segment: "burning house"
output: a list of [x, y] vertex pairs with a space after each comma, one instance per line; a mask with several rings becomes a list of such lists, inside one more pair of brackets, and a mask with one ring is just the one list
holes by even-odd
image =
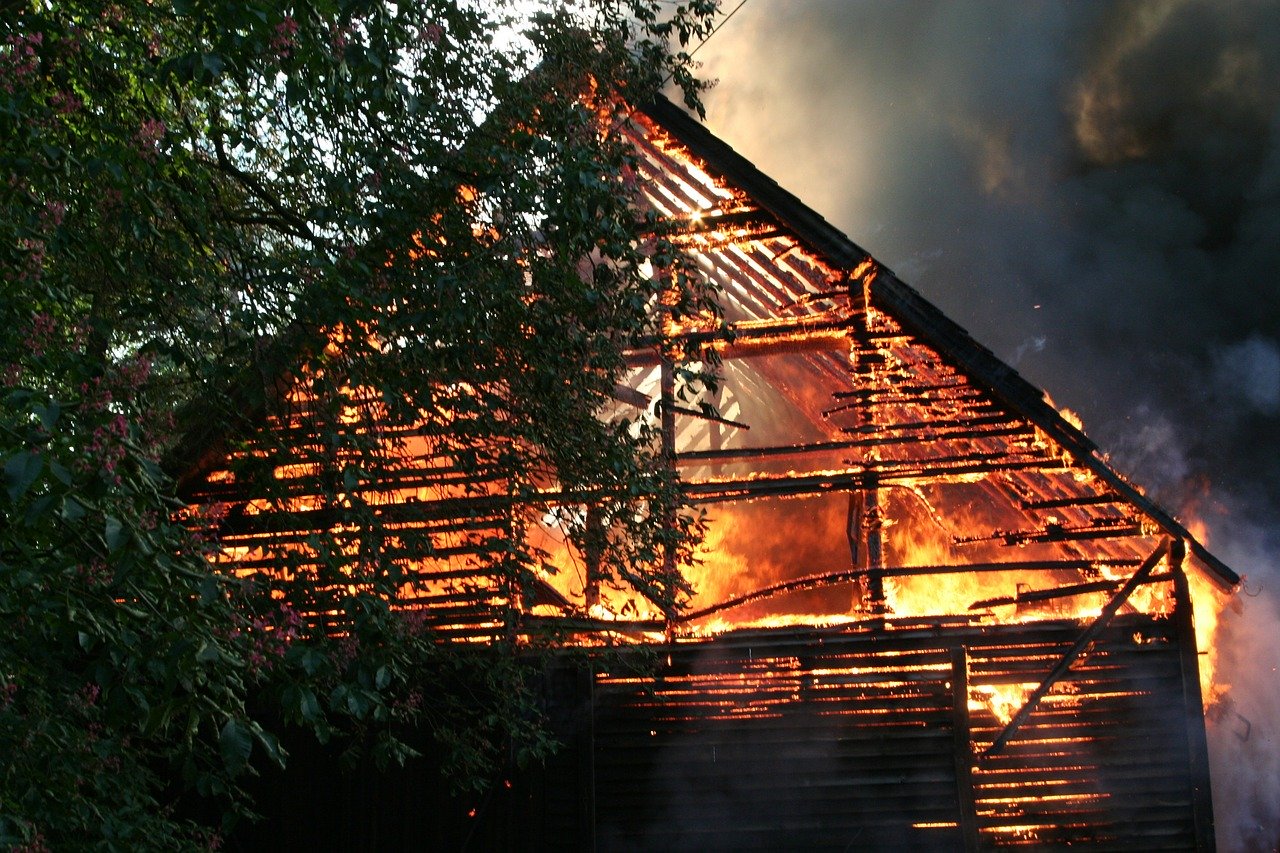
[[[498, 504], [478, 516], [434, 470], [430, 447], [407, 447], [420, 473], [388, 487], [385, 509], [434, 544], [416, 563], [412, 604], [441, 637], [483, 642], [517, 626], [554, 623], [588, 650], [607, 640], [612, 651], [555, 676], [565, 749], [477, 818], [437, 811], [430, 820], [437, 838], [469, 838], [476, 847], [522, 849], [984, 849], [1000, 847], [1213, 850], [1214, 836], [1191, 585], [1235, 586], [1239, 579], [1182, 524], [1114, 470], [1073, 420], [881, 264], [678, 109], [660, 101], [635, 114], [627, 132], [638, 153], [646, 202], [668, 219], [721, 290], [725, 322], [680, 328], [680, 338], [720, 353], [723, 382], [697, 400], [677, 400], [671, 355], [657, 350], [634, 350], [617, 406], [658, 422], [690, 503], [707, 511], [708, 533], [697, 560], [684, 568], [697, 593], [684, 613], [664, 613], [627, 586], [602, 583], [550, 513], [536, 527], [536, 544], [560, 570], [541, 577], [539, 595], [514, 596], [496, 579], [470, 574], [462, 554], [512, 507]], [[237, 560], [280, 566], [260, 545], [272, 521], [223, 467], [212, 466], [189, 483], [192, 500], [224, 509], [221, 542]], [[373, 792], [293, 786], [316, 812], [378, 808], [405, 825], [435, 790], [402, 774]]]

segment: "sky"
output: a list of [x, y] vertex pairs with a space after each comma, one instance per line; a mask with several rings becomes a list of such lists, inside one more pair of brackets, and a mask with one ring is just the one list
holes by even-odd
[[1222, 0], [1104, 3], [749, 0], [697, 54], [703, 75], [720, 81], [705, 97], [708, 128], [859, 243], [1027, 378], [1077, 414], [1114, 464], [1181, 518], [1205, 523], [1209, 548], [1248, 579], [1221, 614], [1220, 695], [1210, 711], [1211, 760], [1220, 848], [1272, 850], [1280, 843], [1280, 349], [1280, 4]]

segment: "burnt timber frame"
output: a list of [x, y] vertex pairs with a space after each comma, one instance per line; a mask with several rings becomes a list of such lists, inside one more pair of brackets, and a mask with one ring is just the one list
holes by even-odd
[[747, 194], [753, 202], [835, 269], [857, 270], [870, 263], [876, 272], [869, 284], [869, 294], [889, 311], [905, 330], [931, 342], [970, 379], [1048, 435], [1081, 464], [1172, 537], [1185, 541], [1191, 552], [1223, 587], [1233, 587], [1241, 581], [1239, 575], [1208, 551], [1187, 529], [1099, 458], [1097, 446], [1045, 401], [1043, 393], [1025, 380], [919, 294], [805, 204], [777, 184], [679, 108], [665, 99], [658, 99], [644, 106], [642, 112], [704, 162], [707, 169]]
[[[494, 586], [422, 596], [442, 638], [512, 640], [539, 627], [640, 641], [642, 649], [593, 658], [550, 692], [549, 704], [574, 707], [564, 759], [516, 785], [529, 800], [483, 826], [462, 820], [462, 836], [490, 849], [775, 849], [779, 847], [980, 850], [1006, 846], [1213, 850], [1213, 825], [1195, 641], [1183, 555], [1187, 550], [1219, 585], [1230, 587], [1240, 578], [1099, 456], [1096, 447], [1033, 387], [877, 261], [670, 103], [661, 100], [638, 111], [637, 145], [655, 128], [736, 194], [702, 217], [697, 186], [672, 181], [674, 233], [708, 249], [707, 269], [757, 300], [743, 318], [686, 329], [675, 349], [713, 349], [727, 363], [756, 366], [774, 358], [800, 359], [817, 383], [833, 381], [827, 438], [747, 446], [723, 442], [722, 427], [745, 433], [753, 419], [712, 413], [676, 402], [676, 351], [647, 347], [627, 353], [632, 368], [656, 374], [656, 393], [619, 384], [618, 403], [643, 410], [653, 404], [666, 460], [681, 472], [689, 502], [712, 507], [847, 495], [850, 567], [787, 578], [691, 611], [633, 620], [597, 619], [556, 592]], [[1030, 521], [953, 538], [955, 547], [1060, 547], [1064, 556], [899, 565], [888, 559], [879, 517], [895, 490], [957, 486], [988, 477], [1017, 487], [1003, 496]], [[538, 495], [449, 497], [381, 505], [381, 520], [439, 534], [493, 530], [524, 505], [584, 505], [589, 527], [609, 495], [564, 492], [551, 485]], [[825, 627], [746, 628], [699, 636], [699, 621], [780, 596], [861, 584], [870, 603], [853, 622]], [[885, 586], [897, 580], [1013, 572], [1049, 586], [974, 602], [975, 613], [901, 618], [886, 603]], [[342, 513], [317, 509], [288, 518], [232, 512], [220, 521], [221, 534], [250, 543], [267, 533], [340, 527]], [[992, 622], [991, 608], [1039, 604], [1088, 595], [1110, 595], [1098, 618]], [[1172, 588], [1172, 613], [1122, 612], [1136, 589]], [[888, 382], [887, 361], [936, 358], [934, 373]], [[190, 478], [192, 497], [211, 502], [235, 499], [236, 487]], [[587, 604], [600, 601], [599, 556], [585, 553]], [[407, 473], [394, 487], [421, 485], [459, 473], [440, 467]], [[680, 449], [691, 418], [713, 435], [708, 448]], [[542, 834], [522, 831], [516, 818], [531, 802], [543, 812]], [[1083, 473], [1089, 484], [1069, 493], [1043, 484]], [[433, 558], [481, 554], [482, 545], [435, 548]], [[556, 617], [519, 610], [530, 599], [562, 608]], [[678, 160], [659, 145], [646, 153], [658, 170]], [[980, 697], [1010, 694], [1008, 718]], [[680, 802], [671, 802], [673, 773], [692, 787]], [[1152, 737], [1172, 747], [1153, 757], [1138, 742]], [[432, 575], [438, 582], [465, 579], [461, 570]], [[284, 566], [278, 555], [265, 555], [257, 567]], [[894, 405], [919, 415], [887, 418]], [[640, 659], [666, 661], [644, 671]]]

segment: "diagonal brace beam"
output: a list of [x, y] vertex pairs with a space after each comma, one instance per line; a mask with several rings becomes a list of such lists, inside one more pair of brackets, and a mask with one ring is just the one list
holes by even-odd
[[1089, 625], [1041, 684], [1030, 695], [1024, 704], [983, 754], [984, 758], [1000, 753], [1028, 718], [1040, 701], [1109, 623], [1134, 590], [1148, 578], [1155, 568], [1169, 553], [1170, 544], [1167, 538], [1162, 540], [1155, 550], [1105, 605], [1098, 617]]

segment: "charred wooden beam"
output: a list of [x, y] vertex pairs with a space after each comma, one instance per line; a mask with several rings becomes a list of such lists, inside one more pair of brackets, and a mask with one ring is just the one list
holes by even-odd
[[[661, 363], [660, 380], [661, 403], [660, 408], [662, 455], [663, 464], [674, 472], [676, 455], [675, 390], [675, 366], [670, 357], [666, 356]], [[669, 545], [662, 550], [662, 569], [664, 577], [671, 577], [675, 574], [677, 561], [675, 548]], [[669, 514], [661, 520], [663, 525], [669, 529], [676, 528], [676, 520], [673, 514]], [[671, 614], [666, 611], [667, 623], [671, 624]]]
[[[940, 391], [967, 391], [979, 396], [981, 392], [973, 386], [961, 381], [955, 382], [924, 384], [903, 384], [877, 385], [872, 387], [833, 392], [832, 397], [836, 399], [844, 399], [855, 398], [866, 399], [889, 395], [899, 395], [922, 398]], [[894, 335], [895, 338], [906, 338], [906, 335]], [[864, 333], [871, 337], [873, 333]]]
[[883, 520], [880, 496], [879, 482], [874, 472], [869, 472], [867, 487], [861, 491], [862, 501], [861, 525], [864, 545], [865, 566], [867, 573], [867, 587], [868, 603], [873, 612], [883, 613], [888, 610], [884, 585], [885, 575], [883, 563], [883, 547], [882, 532]]
[[[865, 460], [857, 463], [843, 458], [840, 463], [852, 470], [869, 470], [897, 476], [916, 476], [926, 470], [933, 471], [949, 470], [957, 466], [1002, 464], [1001, 470], [1014, 470], [1013, 466], [1016, 462], [1019, 468], [1029, 462], [1051, 462], [1044, 457], [1004, 452], [976, 452], [972, 453], [899, 459]], [[835, 442], [792, 446], [756, 448], [743, 448], [720, 451], [693, 451], [680, 454], [677, 459], [678, 464], [690, 466], [740, 464], [773, 457], [799, 456], [860, 446], [851, 442]], [[1041, 470], [1058, 470], [1058, 464], [1048, 464]]]
[[637, 390], [621, 384], [615, 384], [612, 393], [613, 398], [621, 402], [635, 406], [642, 409], [646, 408], [650, 405], [651, 401], [650, 397]]
[[980, 850], [972, 769], [973, 763], [968, 706], [968, 667], [966, 650], [962, 645], [951, 649], [951, 677], [953, 752], [960, 826], [964, 842], [966, 853], [975, 853]]
[[878, 447], [920, 445], [943, 441], [974, 441], [995, 438], [1032, 438], [1034, 433], [1023, 425], [1011, 425], [1013, 426], [982, 429], [960, 429], [954, 430], [944, 429], [916, 434], [896, 435], [852, 440], [852, 447]]
[[521, 624], [529, 628], [548, 629], [565, 632], [583, 631], [635, 635], [650, 635], [664, 632], [668, 625], [667, 620], [644, 620], [606, 619], [581, 616], [541, 616], [524, 614], [521, 619]]
[[678, 405], [672, 405], [671, 409], [674, 413], [704, 420], [714, 423], [726, 425], [745, 430], [750, 430], [750, 425], [744, 422], [732, 420], [713, 413]]
[[1170, 552], [1169, 540], [1165, 539], [1105, 605], [1098, 617], [1091, 622], [1050, 673], [1030, 695], [1026, 701], [985, 752], [984, 756], [998, 754], [1014, 736], [1033, 711], [1040, 701], [1101, 632], [1135, 589], [1152, 573], [1154, 569]]
[[775, 216], [756, 207], [726, 212], [714, 210], [700, 212], [696, 211], [686, 218], [678, 219], [668, 219], [660, 223], [659, 227], [653, 234], [700, 234], [732, 228], [775, 228], [779, 225]]
[[334, 466], [326, 476], [305, 475], [251, 479], [247, 481], [228, 481], [191, 491], [191, 498], [205, 502], [242, 500], [252, 497], [273, 501], [301, 498], [319, 498], [327, 492], [331, 495], [378, 495], [422, 488], [447, 488], [500, 482], [507, 476], [505, 472], [490, 470], [439, 469], [405, 468], [401, 470], [377, 472], [376, 476], [366, 476], [358, 485], [348, 489], [342, 482], [343, 472], [341, 466]]
[[1032, 531], [997, 531], [989, 535], [968, 537], [956, 537], [952, 540], [958, 545], [964, 545], [987, 542], [1001, 542], [1009, 546], [1027, 544], [1083, 540], [1124, 536], [1137, 536], [1143, 533], [1141, 525], [1132, 519], [1098, 519], [1093, 525], [1070, 527], [1053, 524], [1047, 525], [1045, 529]]
[[599, 603], [603, 555], [607, 542], [607, 534], [600, 509], [597, 504], [590, 504], [586, 510], [583, 538], [583, 545], [586, 580], [584, 594], [587, 610]]
[[910, 432], [918, 432], [951, 431], [984, 426], [1015, 426], [1021, 431], [1031, 432], [1025, 425], [1012, 418], [1002, 414], [940, 422], [936, 420], [887, 423], [868, 423], [851, 427], [844, 427], [840, 431], [847, 434], [877, 435]]
[[[883, 578], [910, 577], [939, 574], [1006, 572], [1050, 572], [1095, 570], [1103, 565], [1116, 567], [1137, 565], [1135, 560], [1046, 560], [990, 563], [905, 566], [883, 566], [876, 569]], [[807, 591], [861, 580], [869, 575], [872, 570], [865, 565], [849, 569], [815, 574], [770, 585], [682, 615], [680, 621], [693, 621], [719, 612], [763, 600], [781, 594]]]
[[842, 286], [832, 289], [826, 289], [805, 294], [777, 307], [780, 312], [822, 301], [847, 299], [849, 296], [847, 288]]
[[[845, 450], [866, 446], [865, 442], [858, 440], [843, 440], [792, 445], [770, 446], [751, 448], [739, 448], [720, 450], [688, 451], [678, 455], [677, 462], [683, 464], [727, 464], [752, 461], [768, 458], [804, 455]], [[907, 461], [915, 463], [931, 461], [942, 463], [966, 460], [1008, 458], [1009, 453], [987, 453], [948, 457], [933, 457], [929, 459], [903, 460], [880, 460], [885, 463]], [[868, 460], [857, 464], [867, 466]]]
[[829, 418], [835, 414], [860, 408], [870, 408], [896, 406], [915, 406], [935, 408], [943, 405], [967, 411], [986, 411], [997, 412], [1001, 411], [976, 390], [942, 397], [896, 393], [892, 390], [878, 392], [874, 395], [844, 396], [844, 402], [826, 409], [822, 413], [823, 418]]
[[1185, 547], [1181, 540], [1175, 540], [1169, 553], [1174, 577], [1174, 621], [1179, 650], [1180, 674], [1186, 718], [1187, 743], [1190, 765], [1192, 809], [1198, 850], [1211, 851], [1215, 850], [1215, 833], [1211, 796], [1203, 702], [1201, 691], [1191, 595], [1184, 567]]
[[[774, 321], [727, 324], [724, 328], [692, 331], [673, 336], [674, 344], [691, 348], [712, 347], [725, 359], [748, 357], [783, 352], [803, 352], [847, 348], [847, 333], [851, 320], [847, 316], [788, 318]], [[661, 364], [663, 356], [655, 339], [653, 346], [628, 350], [624, 355], [629, 367], [650, 367]]]
[[[1092, 593], [1114, 591], [1126, 582], [1123, 580], [1105, 580], [1069, 585], [1046, 590], [1038, 590], [1019, 593], [1013, 596], [998, 597], [976, 601], [969, 606], [968, 610], [977, 610], [992, 607], [1039, 602]], [[1164, 582], [1172, 579], [1173, 575], [1167, 572], [1153, 574], [1145, 580], [1144, 584]]]
[[1121, 498], [1113, 494], [1097, 494], [1093, 495], [1085, 495], [1054, 499], [1036, 500], [1023, 500], [1020, 505], [1023, 510], [1038, 510], [1112, 504], [1122, 502]]
[[[777, 496], [801, 496], [866, 487], [868, 472], [844, 471], [795, 476], [785, 476], [705, 481], [684, 484], [684, 492], [693, 503], [706, 503]], [[1061, 470], [1063, 466], [1058, 460], [1040, 459], [944, 466], [931, 464], [930, 460], [902, 460], [903, 467], [891, 467], [898, 462], [891, 459], [877, 465], [876, 471], [881, 484], [892, 484], [899, 480], [945, 482], [958, 477], [967, 477], [978, 474], [1032, 470]]]
[[789, 236], [787, 231], [762, 227], [742, 228], [721, 231], [714, 228], [700, 232], [673, 235], [672, 239], [686, 246], [689, 250], [703, 253], [720, 251], [732, 247], [740, 247], [748, 243], [756, 243]]

